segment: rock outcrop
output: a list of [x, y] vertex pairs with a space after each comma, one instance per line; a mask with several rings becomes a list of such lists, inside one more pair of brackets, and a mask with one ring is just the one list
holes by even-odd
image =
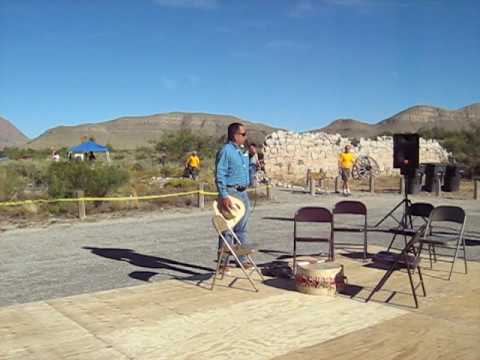
[[[346, 145], [351, 143], [349, 139], [338, 134], [329, 134], [321, 132], [303, 134], [281, 131], [277, 131], [267, 136], [263, 149], [265, 165], [267, 174], [273, 181], [290, 182], [301, 182], [305, 180], [307, 170], [318, 171], [322, 168], [330, 178], [338, 175], [338, 155]], [[398, 169], [393, 169], [393, 137], [384, 136], [375, 140], [362, 138], [358, 144], [352, 148], [357, 156], [365, 155], [374, 158], [378, 164], [382, 175], [389, 175], [398, 174]], [[448, 160], [449, 153], [435, 140], [427, 140], [420, 138], [420, 162], [444, 162]]]

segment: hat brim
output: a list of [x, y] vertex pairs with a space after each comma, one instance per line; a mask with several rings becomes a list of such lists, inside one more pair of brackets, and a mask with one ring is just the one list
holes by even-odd
[[230, 227], [232, 227], [238, 223], [244, 216], [246, 211], [244, 203], [239, 199], [233, 196], [228, 196], [232, 203], [232, 208], [228, 209], [228, 210], [223, 207], [219, 202], [215, 201], [213, 205], [214, 211], [216, 215], [221, 215], [227, 222]]

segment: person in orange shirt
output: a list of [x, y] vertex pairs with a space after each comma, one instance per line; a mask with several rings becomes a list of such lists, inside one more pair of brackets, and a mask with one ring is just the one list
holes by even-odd
[[200, 162], [200, 160], [198, 156], [196, 151], [193, 151], [189, 157], [188, 157], [186, 162], [185, 165], [186, 172], [188, 177], [194, 179], [194, 181], [197, 177], [199, 172]]
[[339, 173], [342, 179], [343, 183], [342, 185], [343, 189], [343, 194], [350, 197], [351, 193], [348, 181], [351, 176], [353, 165], [355, 159], [355, 155], [351, 151], [351, 145], [346, 145], [343, 152], [339, 156], [338, 165], [339, 169]]

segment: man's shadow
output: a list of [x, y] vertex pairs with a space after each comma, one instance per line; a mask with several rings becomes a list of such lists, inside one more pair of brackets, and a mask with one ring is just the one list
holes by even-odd
[[[135, 266], [154, 269], [162, 269], [171, 270], [183, 274], [188, 275], [188, 279], [192, 279], [205, 277], [206, 273], [204, 272], [210, 273], [214, 271], [214, 269], [197, 265], [177, 261], [171, 259], [142, 254], [137, 253], [133, 250], [129, 249], [113, 248], [103, 248], [89, 247], [87, 246], [82, 249], [90, 250], [93, 254], [114, 260], [127, 262]], [[153, 276], [158, 274], [157, 272], [147, 271], [135, 271], [129, 274], [130, 277], [138, 280], [147, 281]], [[195, 271], [197, 270], [203, 270], [203, 272]]]

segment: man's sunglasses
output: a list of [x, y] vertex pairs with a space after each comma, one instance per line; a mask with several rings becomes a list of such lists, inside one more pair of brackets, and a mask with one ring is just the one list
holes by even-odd
[[243, 133], [238, 133], [236, 134], [243, 136], [244, 137], [248, 134], [245, 132]]

